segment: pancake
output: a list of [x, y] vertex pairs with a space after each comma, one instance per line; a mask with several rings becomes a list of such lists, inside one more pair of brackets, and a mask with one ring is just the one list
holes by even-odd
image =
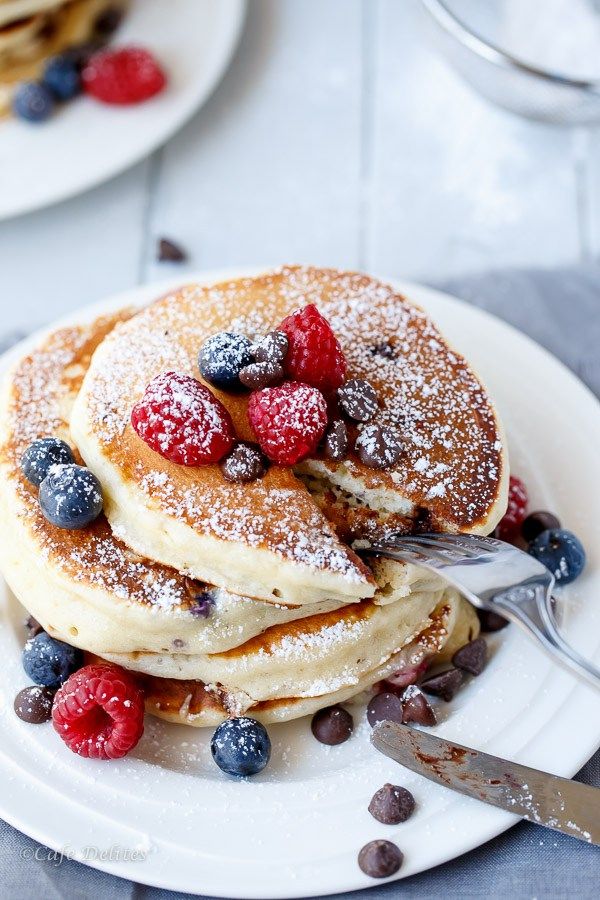
[[[426, 314], [386, 285], [364, 275], [290, 266], [277, 272], [206, 287], [188, 287], [161, 300], [118, 327], [101, 343], [94, 355], [71, 415], [71, 429], [84, 460], [101, 480], [105, 494], [105, 511], [114, 533], [136, 552], [197, 578], [262, 600], [300, 606], [327, 598], [346, 603], [372, 597], [377, 587], [371, 574], [344, 541], [368, 539], [380, 525], [396, 531], [431, 530], [488, 533], [505, 512], [509, 468], [502, 429], [491, 399], [464, 359], [451, 349]], [[226, 483], [216, 465], [190, 469], [170, 462], [152, 451], [131, 428], [130, 413], [152, 377], [171, 369], [198, 377], [197, 354], [206, 337], [225, 329], [255, 337], [274, 328], [291, 310], [314, 302], [331, 324], [348, 359], [348, 377], [367, 378], [382, 399], [378, 421], [400, 429], [407, 448], [396, 465], [385, 471], [367, 468], [352, 451], [342, 464], [322, 459], [307, 460], [294, 470], [274, 465], [262, 480], [243, 485]], [[214, 391], [230, 412], [240, 439], [252, 440], [245, 396]]]
[[9, 113], [15, 87], [19, 82], [38, 79], [41, 75], [47, 59], [72, 47], [82, 45], [96, 39], [96, 24], [102, 13], [117, 7], [125, 7], [129, 0], [0, 0], [0, 117]]
[[[393, 674], [406, 673], [408, 679], [414, 679], [414, 673], [424, 663], [436, 664], [443, 661], [445, 646], [462, 646], [479, 634], [479, 623], [473, 608], [452, 589], [448, 589], [417, 635], [396, 652], [372, 667], [364, 666], [349, 653], [348, 667], [336, 676], [314, 680], [296, 695], [285, 696], [283, 689], [271, 699], [258, 700], [247, 690], [234, 690], [221, 684], [207, 683], [200, 680], [184, 680], [143, 673], [140, 680], [145, 692], [147, 712], [167, 721], [199, 727], [216, 725], [224, 719], [233, 715], [249, 714], [266, 724], [287, 721], [306, 715], [311, 715], [323, 707], [351, 700], [374, 687], [377, 683]], [[114, 661], [136, 668], [136, 661], [120, 657]]]
[[[20, 460], [26, 447], [38, 437], [55, 435], [72, 443], [68, 422], [72, 405], [94, 350], [118, 323], [129, 319], [133, 311], [124, 311], [83, 326], [58, 330], [17, 363], [7, 379], [0, 403], [0, 563], [6, 578], [19, 600], [51, 635], [97, 654], [140, 652], [167, 654], [174, 652], [191, 656], [222, 652], [242, 644], [271, 627], [337, 609], [340, 602], [330, 601], [294, 608], [260, 602], [210, 585], [193, 582], [171, 569], [139, 557], [113, 536], [104, 516], [80, 532], [60, 529], [48, 523], [39, 510], [37, 492], [21, 473]], [[373, 566], [378, 589], [375, 603], [389, 604], [414, 592], [427, 595], [439, 590], [441, 582], [418, 568], [377, 560]], [[204, 619], [194, 614], [198, 595], [211, 598], [210, 616]], [[434, 603], [429, 596], [423, 608], [425, 617]]]

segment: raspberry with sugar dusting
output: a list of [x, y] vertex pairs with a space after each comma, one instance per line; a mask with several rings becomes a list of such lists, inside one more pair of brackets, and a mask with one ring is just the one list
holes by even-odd
[[118, 105], [128, 105], [142, 102], [161, 92], [167, 83], [167, 78], [161, 66], [150, 52], [143, 48], [131, 46], [114, 50], [110, 49], [102, 50], [92, 55], [82, 73], [83, 86], [86, 92], [104, 103]]
[[154, 450], [174, 463], [187, 466], [196, 466], [218, 462], [232, 448], [235, 438], [235, 431], [229, 412], [209, 389], [191, 376], [173, 372], [166, 372], [155, 377], [147, 387], [141, 400], [134, 406], [131, 416], [131, 423], [138, 436]]
[[520, 527], [526, 516], [528, 501], [528, 493], [525, 485], [522, 480], [515, 476], [511, 475], [509, 483], [508, 502], [507, 511], [497, 527], [497, 533], [499, 538], [510, 543], [514, 541], [518, 535]]
[[53, 705], [52, 718], [54, 728], [69, 748], [82, 757], [98, 759], [116, 759], [126, 756], [136, 745], [143, 734], [144, 704], [143, 694], [131, 673], [114, 664], [93, 664], [84, 667], [69, 678], [56, 694]]
[[261, 390], [251, 394], [248, 406], [249, 419], [260, 446], [269, 459], [281, 465], [293, 465], [314, 452], [325, 431], [327, 424], [327, 404], [322, 394], [315, 387], [297, 382], [287, 382], [280, 386]]
[[338, 341], [329, 323], [318, 310], [313, 303], [297, 310], [285, 318], [278, 327], [278, 331], [286, 333], [288, 340], [288, 349], [284, 364], [285, 370], [290, 378], [309, 384], [326, 393], [333, 391], [341, 386], [345, 378], [347, 366], [345, 357]]

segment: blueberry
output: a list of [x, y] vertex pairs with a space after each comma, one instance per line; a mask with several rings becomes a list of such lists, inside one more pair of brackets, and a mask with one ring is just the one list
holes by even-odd
[[12, 103], [13, 112], [16, 116], [31, 122], [41, 122], [47, 120], [53, 112], [55, 104], [54, 98], [51, 92], [45, 85], [34, 82], [24, 82], [16, 89]]
[[34, 441], [26, 450], [21, 460], [21, 468], [26, 478], [37, 487], [46, 477], [52, 465], [69, 464], [74, 462], [74, 457], [70, 447], [63, 441], [53, 437], [48, 437]]
[[551, 529], [544, 531], [529, 544], [528, 552], [546, 566], [554, 576], [558, 585], [566, 585], [575, 580], [581, 573], [585, 565], [586, 559], [585, 551], [579, 539], [570, 531], [563, 529]]
[[267, 732], [263, 725], [250, 717], [239, 717], [223, 722], [216, 730], [211, 741], [211, 752], [218, 767], [228, 774], [239, 777], [257, 774], [265, 768], [269, 761], [271, 753], [271, 743]]
[[245, 336], [227, 332], [220, 332], [207, 339], [200, 351], [198, 363], [201, 374], [209, 382], [215, 386], [225, 390], [240, 389], [239, 372], [253, 362], [250, 340]]
[[56, 99], [64, 101], [69, 100], [76, 96], [81, 91], [81, 80], [79, 68], [74, 58], [69, 55], [60, 55], [52, 58], [47, 62], [41, 83], [54, 95]]
[[96, 519], [102, 511], [103, 501], [100, 483], [94, 474], [89, 469], [72, 464], [54, 466], [40, 486], [39, 500], [43, 515], [49, 522], [62, 528], [75, 529], [84, 527]]
[[83, 656], [82, 651], [67, 644], [52, 638], [47, 633], [43, 632], [28, 640], [23, 648], [22, 659], [24, 669], [29, 678], [37, 684], [54, 689], [59, 687], [66, 681], [69, 676], [83, 665]]

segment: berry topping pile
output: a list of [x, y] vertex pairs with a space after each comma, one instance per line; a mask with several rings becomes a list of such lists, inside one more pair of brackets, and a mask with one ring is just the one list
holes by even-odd
[[271, 460], [282, 465], [293, 465], [315, 452], [327, 426], [327, 404], [322, 394], [317, 388], [298, 382], [287, 382], [278, 387], [266, 388], [250, 395], [248, 407], [248, 416], [262, 450]]
[[86, 666], [71, 676], [58, 691], [55, 698], [52, 714], [54, 729], [72, 751], [83, 757], [98, 759], [114, 759], [123, 757], [135, 747], [143, 734], [144, 704], [143, 695], [132, 673], [112, 664], [95, 664]]
[[345, 377], [347, 365], [342, 349], [330, 325], [314, 305], [310, 304], [297, 310], [283, 320], [278, 329], [287, 336], [289, 346], [285, 359], [285, 371], [289, 378], [312, 385], [325, 393], [334, 391], [342, 385]]
[[154, 450], [174, 463], [187, 466], [197, 466], [217, 462], [232, 449], [235, 437], [234, 427], [229, 412], [208, 388], [192, 377], [174, 372], [169, 372], [156, 376], [148, 385], [142, 398], [132, 409], [131, 423], [138, 436]]
[[131, 46], [117, 49], [102, 50], [91, 56], [82, 73], [83, 86], [86, 93], [107, 104], [124, 105], [136, 104], [147, 100], [161, 92], [165, 88], [167, 81], [165, 72], [152, 54], [146, 49]]

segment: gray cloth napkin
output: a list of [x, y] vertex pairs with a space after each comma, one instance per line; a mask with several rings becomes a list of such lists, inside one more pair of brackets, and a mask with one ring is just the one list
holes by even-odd
[[[436, 869], [396, 883], [381, 885], [351, 895], [355, 899], [380, 900], [397, 896], [427, 898], [545, 898], [575, 900], [597, 897], [600, 880], [600, 850], [573, 839], [524, 822], [478, 849]], [[600, 267], [582, 266], [560, 271], [506, 271], [459, 279], [438, 286], [508, 321], [537, 340], [569, 366], [600, 396]], [[0, 897], [22, 900], [38, 897], [42, 900], [89, 900], [173, 900], [186, 896], [134, 884], [66, 860], [58, 865], [34, 842], [0, 820]], [[577, 776], [580, 781], [600, 786], [600, 753], [596, 754]], [[285, 884], [277, 888], [285, 896]]]

